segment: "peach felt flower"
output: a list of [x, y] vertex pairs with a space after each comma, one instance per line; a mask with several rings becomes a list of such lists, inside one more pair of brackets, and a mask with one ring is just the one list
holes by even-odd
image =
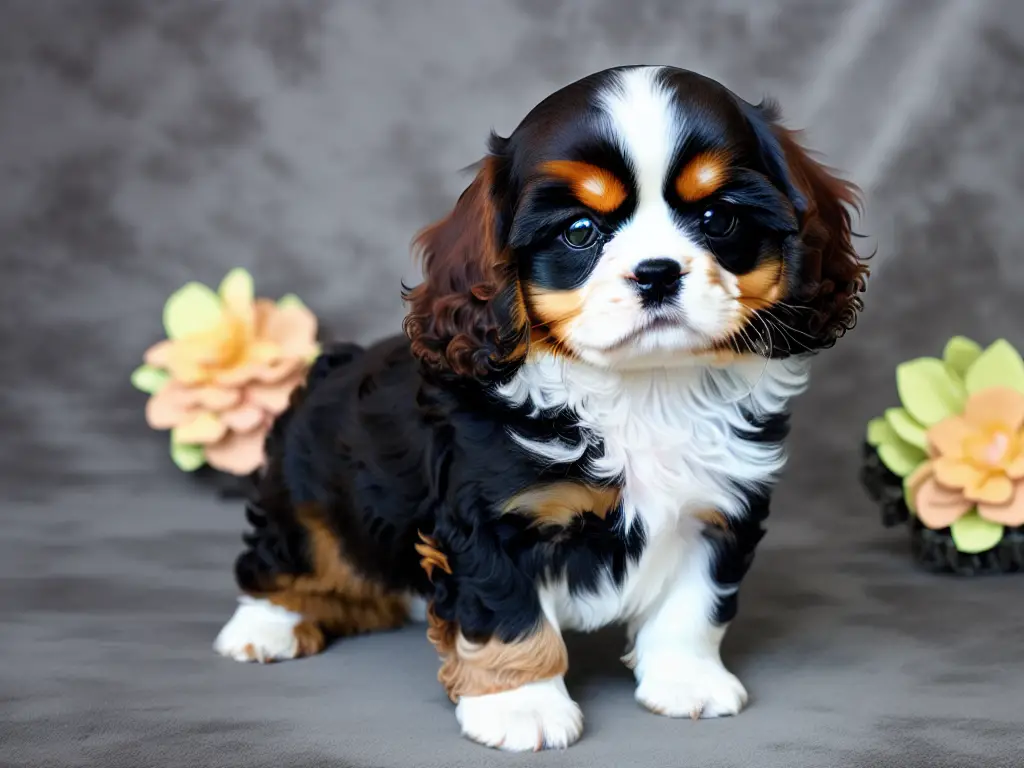
[[882, 463], [903, 481], [906, 505], [928, 529], [949, 529], [956, 549], [967, 554], [990, 550], [1002, 540], [1005, 527], [1024, 526], [1024, 359], [1008, 342], [1000, 339], [984, 350], [970, 339], [956, 337], [948, 343], [942, 359], [924, 357], [904, 363], [897, 367], [897, 387], [903, 407], [887, 409], [883, 418], [873, 419], [868, 428], [868, 443], [875, 448]]
[[218, 293], [199, 283], [189, 283], [169, 298], [164, 309], [164, 324], [169, 338], [146, 350], [145, 364], [132, 374], [133, 385], [151, 395], [146, 408], [146, 420], [153, 429], [171, 430], [171, 455], [178, 467], [189, 472], [206, 463], [219, 470], [237, 475], [249, 474], [262, 464], [264, 438], [275, 417], [287, 407], [292, 391], [302, 382], [318, 350], [316, 317], [294, 296], [276, 302], [254, 298], [252, 277], [244, 269], [235, 269], [224, 278]]
[[1005, 387], [992, 387], [975, 393], [968, 398], [963, 415], [950, 416], [927, 430], [927, 438], [932, 459], [921, 465], [909, 478], [907, 482], [919, 519], [929, 528], [940, 529], [950, 526], [974, 508], [982, 519], [1013, 528], [1024, 524], [1024, 394]]

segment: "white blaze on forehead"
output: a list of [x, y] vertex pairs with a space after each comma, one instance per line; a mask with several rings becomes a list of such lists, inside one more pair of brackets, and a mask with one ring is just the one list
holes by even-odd
[[599, 97], [610, 124], [610, 129], [633, 169], [636, 176], [639, 205], [663, 200], [664, 183], [681, 129], [670, 91], [657, 79], [662, 67], [643, 67], [618, 72], [615, 80]]

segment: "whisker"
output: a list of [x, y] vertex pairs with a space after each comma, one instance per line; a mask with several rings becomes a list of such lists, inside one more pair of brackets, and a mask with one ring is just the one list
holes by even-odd
[[[788, 328], [794, 332], [799, 333], [803, 333], [786, 325], [776, 317], [770, 316], [762, 316], [762, 321], [767, 325], [770, 321], [776, 329], [790, 342], [800, 348], [806, 351], [812, 351], [810, 346], [796, 338], [786, 330]], [[809, 334], [802, 334], [812, 338]]]

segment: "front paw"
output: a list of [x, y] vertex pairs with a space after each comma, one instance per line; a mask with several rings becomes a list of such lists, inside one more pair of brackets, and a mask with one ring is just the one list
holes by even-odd
[[464, 736], [483, 745], [508, 751], [539, 751], [543, 749], [564, 749], [579, 739], [583, 728], [583, 716], [577, 704], [568, 695], [561, 677], [524, 685], [519, 688], [494, 694], [461, 697], [457, 706], [456, 715]]
[[635, 695], [637, 701], [652, 712], [669, 717], [714, 718], [738, 714], [747, 703], [748, 695], [742, 683], [717, 660], [702, 659], [698, 660], [674, 661], [651, 667], [638, 685]]

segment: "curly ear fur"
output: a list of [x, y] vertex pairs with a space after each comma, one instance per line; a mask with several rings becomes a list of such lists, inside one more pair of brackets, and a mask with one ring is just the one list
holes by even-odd
[[495, 182], [496, 157], [489, 157], [482, 161], [476, 178], [460, 197], [453, 210], [447, 217], [421, 231], [413, 243], [422, 263], [425, 282], [403, 293], [410, 307], [404, 323], [404, 330], [411, 340], [412, 353], [428, 366], [441, 372], [479, 379], [493, 377], [524, 355], [528, 332], [520, 292], [505, 248], [499, 245]]
[[835, 341], [855, 326], [858, 312], [864, 307], [859, 294], [864, 291], [869, 271], [856, 252], [852, 242], [851, 209], [860, 210], [860, 192], [855, 185], [836, 176], [832, 170], [817, 162], [798, 141], [799, 133], [776, 126], [774, 131], [782, 150], [790, 179], [802, 197], [797, 203], [803, 249], [800, 302], [812, 312], [807, 327], [822, 348], [832, 346]]

